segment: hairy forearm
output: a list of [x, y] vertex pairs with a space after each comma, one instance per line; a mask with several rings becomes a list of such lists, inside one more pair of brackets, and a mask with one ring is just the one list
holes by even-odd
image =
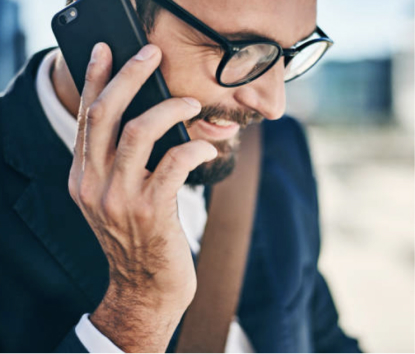
[[105, 297], [94, 313], [89, 318], [96, 328], [122, 350], [125, 352], [165, 352], [172, 336], [186, 308], [181, 307], [177, 308], [161, 302], [149, 301], [138, 299], [136, 295], [132, 294], [128, 295], [110, 287]]

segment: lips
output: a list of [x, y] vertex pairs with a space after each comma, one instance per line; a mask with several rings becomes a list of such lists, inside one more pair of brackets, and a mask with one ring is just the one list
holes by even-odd
[[235, 136], [239, 132], [240, 128], [239, 124], [228, 120], [211, 118], [208, 122], [204, 120], [200, 120], [194, 123], [191, 128], [196, 131], [198, 136], [201, 135], [207, 139], [212, 140], [226, 140], [231, 138]]
[[231, 121], [223, 119], [212, 118], [208, 120], [207, 121], [207, 122], [215, 125], [223, 127], [227, 127], [231, 126], [236, 123]]

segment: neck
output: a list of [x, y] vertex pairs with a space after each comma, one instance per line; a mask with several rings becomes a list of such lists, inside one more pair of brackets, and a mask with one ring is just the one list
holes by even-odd
[[52, 81], [54, 89], [60, 101], [65, 108], [75, 117], [77, 117], [80, 103], [80, 97], [77, 90], [61, 52], [59, 52], [54, 65], [52, 73]]

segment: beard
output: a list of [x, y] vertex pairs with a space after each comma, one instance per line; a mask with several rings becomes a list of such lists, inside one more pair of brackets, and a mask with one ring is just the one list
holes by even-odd
[[[239, 148], [240, 140], [240, 131], [236, 136], [230, 139], [221, 141], [209, 141], [218, 151], [218, 156], [213, 160], [198, 166], [195, 170], [191, 171], [185, 183], [190, 186], [205, 185], [213, 185], [227, 178], [234, 170], [236, 163], [236, 156]], [[233, 122], [238, 123], [242, 129], [246, 128], [249, 124], [259, 123], [264, 119], [259, 113], [245, 110], [229, 109], [217, 105], [203, 107], [200, 113], [185, 124], [186, 128], [190, 128], [194, 123], [200, 120], [204, 120], [208, 122], [213, 118], [218, 119], [224, 119]]]

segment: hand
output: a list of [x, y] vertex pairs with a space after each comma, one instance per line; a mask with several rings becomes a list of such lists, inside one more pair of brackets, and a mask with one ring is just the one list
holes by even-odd
[[164, 351], [182, 315], [192, 300], [196, 289], [196, 277], [190, 250], [178, 217], [176, 196], [179, 189], [184, 183], [189, 173], [199, 165], [217, 157], [217, 150], [206, 141], [196, 140], [170, 149], [152, 174], [145, 167], [155, 142], [176, 123], [190, 119], [200, 112], [200, 103], [192, 98], [174, 98], [164, 101], [126, 124], [117, 147], [116, 142], [122, 114], [138, 91], [161, 62], [161, 50], [152, 44], [144, 47], [140, 53], [125, 64], [121, 71], [108, 83], [112, 64], [111, 52], [108, 46], [102, 43], [95, 46], [87, 72], [78, 118], [79, 126], [69, 180], [69, 190], [100, 243], [109, 263], [109, 288], [102, 302], [91, 317], [92, 322], [119, 347], [126, 351]]

